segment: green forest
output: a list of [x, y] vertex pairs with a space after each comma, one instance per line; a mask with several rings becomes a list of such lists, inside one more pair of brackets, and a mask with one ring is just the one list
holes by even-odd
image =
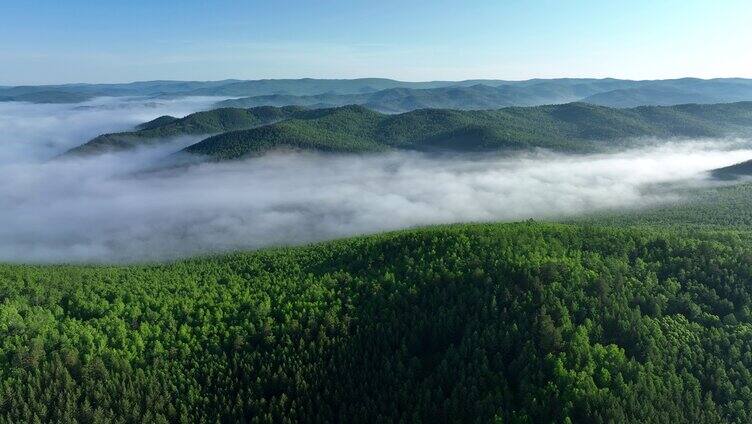
[[438, 226], [342, 240], [313, 245], [198, 258], [165, 264], [120, 266], [0, 265], [0, 419], [4, 422], [494, 422], [521, 423], [558, 422], [750, 422], [752, 415], [752, 247], [740, 232], [706, 230], [687, 235], [665, 229], [531, 223]]
[[224, 108], [192, 113], [182, 118], [177, 118], [170, 116], [161, 116], [153, 120], [140, 124], [132, 131], [102, 134], [89, 141], [66, 152], [66, 156], [81, 155], [87, 155], [115, 151], [127, 150], [162, 142], [171, 137], [214, 134], [233, 130], [244, 129], [275, 122], [299, 113], [302, 109], [297, 107], [257, 107], [248, 109]]
[[642, 138], [707, 138], [749, 133], [752, 129], [752, 101], [732, 104], [700, 105], [694, 104], [665, 107], [639, 107], [631, 109], [617, 109], [581, 103], [532, 107], [517, 107], [480, 111], [464, 111], [437, 109], [423, 109], [396, 115], [387, 115], [372, 111], [362, 106], [344, 106], [339, 108], [312, 110], [274, 124], [244, 130], [230, 131], [214, 136], [186, 148], [186, 152], [208, 156], [217, 159], [235, 159], [260, 154], [279, 148], [288, 148], [334, 152], [371, 152], [395, 149], [469, 151], [504, 151], [543, 148], [558, 151], [583, 153], [598, 152], [635, 145]]
[[379, 113], [363, 106], [353, 105], [332, 108], [308, 109], [298, 106], [275, 107], [263, 106], [248, 109], [224, 108], [195, 113], [180, 119], [164, 116], [142, 124], [134, 131], [101, 135], [82, 145], [68, 151], [67, 155], [91, 154], [128, 149], [168, 141], [173, 137], [185, 135], [214, 135], [188, 147], [183, 151], [218, 160], [235, 159], [262, 154], [277, 149], [298, 149], [328, 152], [353, 153], [377, 152], [396, 149], [432, 151], [515, 151], [542, 148], [563, 152], [590, 153], [634, 146], [642, 140], [704, 138], [746, 135], [752, 133], [752, 101], [727, 104], [662, 106], [646, 106], [627, 109], [619, 109], [582, 103], [529, 107], [511, 107], [494, 110], [479, 110], [423, 109], [392, 115]]

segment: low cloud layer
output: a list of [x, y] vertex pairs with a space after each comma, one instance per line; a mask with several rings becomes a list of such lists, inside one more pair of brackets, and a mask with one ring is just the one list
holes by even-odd
[[211, 252], [305, 242], [428, 224], [468, 221], [505, 221], [531, 218], [554, 219], [610, 208], [647, 206], [667, 199], [645, 188], [648, 184], [690, 180], [701, 184], [703, 171], [752, 158], [752, 150], [714, 142], [671, 144], [608, 155], [568, 156], [540, 153], [511, 157], [431, 156], [415, 153], [398, 153], [364, 156], [339, 156], [308, 154], [279, 154], [238, 162], [201, 164], [175, 169], [141, 172], [159, 163], [168, 154], [196, 140], [183, 138], [161, 148], [68, 161], [35, 161], [36, 149], [27, 148], [27, 160], [0, 162], [0, 261], [27, 262], [107, 262], [163, 260]]
[[99, 98], [80, 104], [36, 104], [17, 102], [0, 102], [0, 164], [38, 161], [48, 159], [66, 150], [77, 146], [101, 133], [131, 130], [134, 126], [162, 115], [169, 115], [181, 117], [189, 113], [210, 108], [219, 99], [214, 97], [193, 97], [180, 99]]

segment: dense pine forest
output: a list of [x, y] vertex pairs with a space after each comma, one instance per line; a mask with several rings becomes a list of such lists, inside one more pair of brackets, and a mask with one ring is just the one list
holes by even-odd
[[4, 422], [363, 422], [384, 421], [537, 423], [542, 422], [750, 422], [752, 406], [752, 247], [737, 233], [726, 231], [679, 235], [671, 231], [529, 223], [514, 224], [454, 225], [397, 232], [300, 247], [201, 258], [160, 265], [120, 266], [52, 266], [2, 265], [0, 269], [0, 418]]

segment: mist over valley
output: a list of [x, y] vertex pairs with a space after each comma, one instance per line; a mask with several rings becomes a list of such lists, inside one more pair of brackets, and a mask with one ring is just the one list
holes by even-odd
[[[0, 260], [32, 262], [147, 262], [235, 250], [297, 244], [361, 234], [442, 223], [566, 219], [606, 210], [637, 209], [680, 200], [682, 194], [650, 189], [666, 182], [690, 187], [717, 184], [706, 172], [752, 158], [752, 147], [747, 139], [731, 138], [673, 139], [643, 138], [606, 152], [579, 153], [541, 148], [463, 151], [377, 150], [363, 154], [291, 149], [286, 142], [262, 155], [226, 161], [207, 160], [200, 154], [187, 161], [176, 152], [211, 138], [217, 128], [262, 127], [289, 118], [295, 121], [314, 113], [313, 120], [329, 116], [328, 110], [286, 109], [250, 109], [250, 115], [211, 115], [215, 112], [193, 112], [210, 108], [216, 98], [187, 98], [148, 103], [135, 99], [101, 98], [81, 106], [0, 103], [3, 108], [2, 133], [6, 137], [0, 157], [0, 199], [4, 205], [0, 217], [7, 224], [0, 232]], [[165, 115], [177, 117], [143, 126], [128, 149], [105, 149], [84, 155], [59, 155], [106, 131], [129, 131], [140, 124]], [[180, 123], [186, 114], [196, 118]]]

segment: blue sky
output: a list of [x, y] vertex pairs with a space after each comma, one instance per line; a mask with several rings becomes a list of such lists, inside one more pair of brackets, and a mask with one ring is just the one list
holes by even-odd
[[516, 79], [563, 77], [607, 77], [645, 79], [684, 77], [752, 77], [752, 0], [699, 1], [695, 0], [523, 1], [413, 1], [409, 0], [351, 1], [221, 1], [140, 1], [21, 1], [0, 0], [0, 85], [76, 82], [118, 82], [155, 79], [186, 79], [197, 80], [317, 77], [324, 78], [385, 77], [407, 80], [453, 80], [477, 78]]

